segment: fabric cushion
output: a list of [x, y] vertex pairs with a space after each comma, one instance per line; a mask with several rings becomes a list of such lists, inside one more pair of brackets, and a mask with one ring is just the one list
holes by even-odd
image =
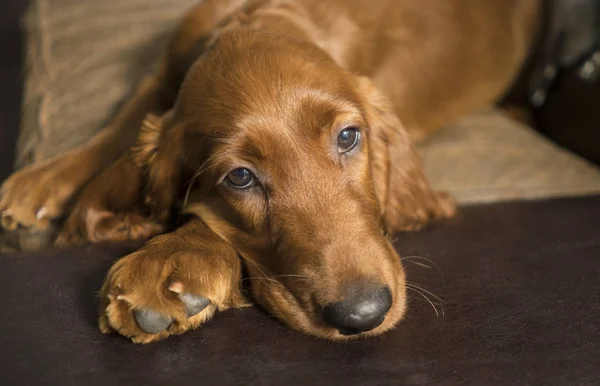
[[464, 204], [560, 196], [572, 196], [600, 192], [600, 169], [593, 164], [553, 143], [531, 128], [508, 118], [497, 111], [490, 110], [467, 116], [432, 136], [419, 146], [420, 155], [424, 163], [426, 173], [436, 188], [449, 191], [457, 201]]
[[177, 22], [188, 8], [198, 0], [112, 0], [92, 1], [70, 0], [37, 0], [32, 2], [24, 19], [27, 37], [26, 52], [26, 79], [21, 132], [17, 146], [16, 167], [20, 168], [32, 162], [48, 158], [83, 143], [104, 125], [139, 80], [156, 66], [160, 55]]
[[[22, 126], [17, 152], [16, 168], [53, 156], [82, 143], [104, 125], [142, 75], [152, 70], [170, 32], [185, 9], [195, 4], [198, 0], [107, 0], [92, 2], [77, 0], [36, 0], [26, 16], [28, 65]], [[552, 144], [529, 128], [507, 119], [497, 112], [489, 111], [467, 117], [439, 133], [420, 146], [427, 173], [435, 187], [447, 190], [461, 203], [470, 203], [541, 197], [574, 195], [600, 192], [600, 171], [583, 160]]]

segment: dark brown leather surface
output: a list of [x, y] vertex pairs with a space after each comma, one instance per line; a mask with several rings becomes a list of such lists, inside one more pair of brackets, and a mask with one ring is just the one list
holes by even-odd
[[417, 233], [399, 235], [396, 243], [403, 256], [419, 255], [432, 259], [443, 273], [407, 262], [408, 279], [445, 299], [444, 314], [437, 317], [430, 304], [411, 292], [408, 316], [395, 331], [378, 338], [342, 344], [317, 340], [291, 330], [254, 308], [224, 312], [198, 330], [154, 344], [138, 346], [121, 337], [101, 335], [96, 326], [96, 292], [110, 263], [129, 248], [122, 246], [97, 246], [25, 255], [0, 256], [0, 385], [23, 385], [202, 384], [213, 385], [328, 385], [475, 384], [480, 385], [533, 384], [576, 385], [595, 384], [600, 378], [600, 197], [467, 207], [458, 218]]

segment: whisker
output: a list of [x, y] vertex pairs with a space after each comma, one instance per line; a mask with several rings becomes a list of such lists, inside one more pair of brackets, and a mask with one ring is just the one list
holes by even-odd
[[251, 265], [261, 273], [264, 277], [268, 277], [265, 272], [262, 268], [264, 268], [259, 263], [249, 259], [244, 259], [244, 260], [246, 263]]
[[406, 282], [406, 286], [409, 287], [413, 287], [419, 290], [423, 291], [431, 296], [432, 296], [441, 303], [445, 303], [445, 301], [435, 294], [433, 292], [429, 291], [422, 287], [410, 282]]
[[413, 264], [427, 269], [431, 269], [432, 267], [423, 263], [411, 261], [407, 261], [407, 263]]
[[256, 277], [252, 277], [242, 278], [242, 281], [250, 280], [255, 279], [261, 280], [265, 280], [274, 282], [279, 283], [277, 280], [267, 277], [263, 277], [255, 276]]
[[296, 274], [283, 274], [281, 275], [275, 275], [272, 277], [296, 277], [301, 278], [310, 279], [310, 277], [306, 275]]
[[415, 301], [428, 302], [421, 296], [411, 296], [407, 294], [406, 297], [406, 299], [411, 301]]
[[[264, 267], [262, 267], [262, 265], [255, 261], [248, 259], [244, 259], [244, 261], [248, 264], [253, 265], [254, 268], [259, 271], [260, 274], [262, 274], [262, 277], [257, 277], [257, 279], [259, 278], [268, 282], [273, 282], [279, 285], [281, 285], [282, 284], [278, 281], [269, 277], [268, 276], [265, 272]], [[271, 288], [273, 288], [272, 285]]]
[[[436, 317], [439, 317], [439, 313], [436, 307], [432, 301], [424, 294], [418, 290], [412, 287], [408, 287], [407, 285], [407, 289], [410, 289], [421, 295], [432, 307], [433, 308], [435, 313], [436, 313]], [[443, 312], [443, 308], [442, 306], [442, 310]]]
[[[410, 255], [412, 256], [401, 257], [401, 261], [420, 260], [422, 260], [434, 266], [439, 273], [442, 278], [442, 280], [445, 280], [444, 275], [441, 269], [438, 264], [437, 264], [432, 260], [428, 258], [422, 256], [414, 255]], [[410, 261], [414, 264], [415, 264], [429, 268], [426, 264], [422, 263], [418, 264], [416, 262], [412, 261]]]
[[206, 171], [208, 161], [207, 161], [202, 164], [201, 164], [193, 175], [187, 183], [188, 185], [184, 199], [183, 204], [184, 209], [188, 201], [191, 190], [195, 181], [200, 175]]
[[271, 281], [276, 281], [274, 282], [281, 283], [278, 281], [274, 279], [276, 278], [289, 277], [300, 279], [302, 279], [298, 281], [307, 281], [311, 278], [310, 277], [303, 275], [297, 275], [292, 274], [288, 275], [274, 275], [270, 277], [266, 278], [264, 277], [256, 277], [258, 276], [248, 277], [242, 278], [242, 281], [245, 281], [253, 279], [260, 279], [264, 280], [267, 279]]

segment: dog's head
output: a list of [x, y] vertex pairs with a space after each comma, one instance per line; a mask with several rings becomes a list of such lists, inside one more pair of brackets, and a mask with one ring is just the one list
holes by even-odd
[[149, 127], [161, 127], [158, 134], [145, 141], [150, 180], [149, 199], [157, 207], [168, 208], [177, 193], [183, 190], [186, 211], [200, 217], [213, 231], [232, 245], [246, 262], [254, 296], [261, 305], [288, 324], [307, 333], [332, 339], [342, 339], [380, 333], [391, 328], [402, 318], [406, 305], [404, 274], [399, 258], [386, 236], [387, 232], [420, 224], [450, 207], [431, 190], [423, 177], [409, 140], [391, 106], [367, 79], [350, 74], [332, 61], [325, 53], [309, 44], [250, 30], [236, 30], [222, 35], [187, 74], [174, 110], [151, 123]]

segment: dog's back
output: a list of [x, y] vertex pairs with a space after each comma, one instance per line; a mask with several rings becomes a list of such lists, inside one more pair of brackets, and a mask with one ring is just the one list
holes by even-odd
[[[215, 26], [231, 23], [232, 19], [254, 27], [310, 41], [326, 51], [338, 64], [354, 73], [369, 77], [391, 100], [413, 138], [417, 140], [460, 115], [497, 101], [507, 90], [517, 75], [536, 38], [541, 18], [542, 0], [375, 0], [367, 2], [359, 0], [285, 0], [275, 1], [249, 0], [220, 1], [219, 13], [216, 17]], [[187, 19], [188, 27], [173, 41], [179, 52], [171, 52], [172, 57], [180, 56], [184, 65], [178, 66], [181, 73], [176, 78], [178, 84], [189, 67], [201, 54], [209, 39], [201, 39], [192, 25], [204, 23], [207, 16], [199, 12], [191, 12]]]
[[541, 13], [541, 0], [453, 0], [449, 1], [427, 0], [377, 0], [366, 3], [358, 0], [336, 0], [324, 2], [317, 0], [297, 0], [296, 7], [302, 6], [305, 16], [303, 22], [310, 21], [310, 32], [315, 42], [329, 53], [337, 62], [351, 71], [370, 77], [374, 82], [395, 104], [397, 113], [416, 140], [460, 115], [495, 101], [502, 96], [516, 76], [535, 40]]

